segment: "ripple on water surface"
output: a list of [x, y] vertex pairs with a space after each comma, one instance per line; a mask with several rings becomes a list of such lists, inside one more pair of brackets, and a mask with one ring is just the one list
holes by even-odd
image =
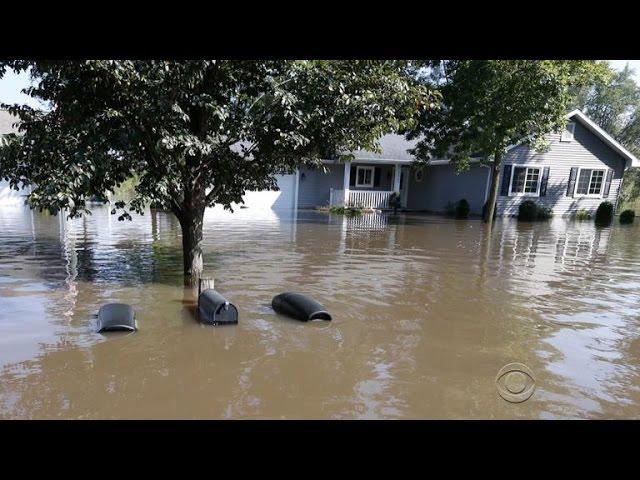
[[[286, 212], [240, 210], [233, 214], [215, 209], [207, 211], [203, 246], [206, 271], [216, 279], [216, 287], [240, 308], [239, 326], [207, 329], [194, 321], [195, 297], [182, 286], [181, 232], [174, 216], [153, 211], [122, 223], [99, 206], [91, 216], [71, 221], [17, 207], [0, 207], [0, 418], [19, 418], [636, 418], [640, 416], [640, 349], [638, 304], [640, 299], [640, 231], [636, 226], [596, 229], [591, 223], [560, 220], [530, 224], [498, 219], [490, 237], [480, 220], [461, 221], [416, 214], [337, 217], [308, 211]], [[304, 291], [322, 302], [333, 313], [333, 322], [300, 323], [275, 314], [270, 307], [271, 298], [281, 291]], [[524, 362], [536, 375], [536, 391], [530, 400], [518, 405], [507, 403], [496, 393], [495, 374], [508, 362]], [[101, 335], [94, 333], [95, 315], [101, 304], [120, 300], [136, 306], [140, 331], [134, 335]]]

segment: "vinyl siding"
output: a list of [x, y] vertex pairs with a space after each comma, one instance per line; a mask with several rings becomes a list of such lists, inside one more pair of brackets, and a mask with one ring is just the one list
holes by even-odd
[[481, 214], [484, 203], [488, 174], [488, 169], [474, 164], [468, 171], [457, 174], [452, 166], [446, 165], [435, 165], [426, 168], [422, 182], [416, 182], [414, 171], [411, 172], [407, 203], [407, 208], [414, 210], [421, 210], [441, 213], [445, 211], [448, 203], [454, 203], [464, 198], [468, 201], [473, 214]]
[[[506, 196], [499, 195], [497, 199], [497, 214], [508, 216], [517, 215], [519, 203], [527, 199], [532, 199], [540, 205], [553, 209], [554, 215], [570, 215], [581, 209], [594, 211], [602, 201], [609, 201], [617, 205], [618, 194], [624, 170], [625, 162], [624, 158], [614, 151], [586, 128], [580, 122], [576, 121], [574, 140], [570, 142], [560, 142], [560, 134], [552, 134], [547, 137], [551, 144], [548, 152], [538, 153], [525, 146], [519, 146], [510, 151], [504, 159], [500, 177], [504, 170], [504, 164], [521, 165], [537, 165], [550, 167], [546, 196], [540, 197]], [[572, 167], [589, 168], [609, 168], [613, 170], [611, 185], [608, 197], [604, 198], [590, 198], [566, 196], [570, 171]], [[500, 189], [501, 177], [498, 183]]]
[[307, 168], [300, 169], [300, 181], [298, 191], [298, 208], [313, 208], [319, 206], [327, 206], [329, 203], [330, 188], [339, 189], [343, 189], [343, 182], [344, 164], [336, 164], [334, 165], [327, 165], [328, 171], [325, 175], [321, 169], [316, 169], [312, 170]]

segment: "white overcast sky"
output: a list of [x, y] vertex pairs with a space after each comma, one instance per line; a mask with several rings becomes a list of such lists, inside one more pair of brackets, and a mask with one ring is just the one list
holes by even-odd
[[[20, 93], [21, 89], [29, 85], [29, 78], [28, 74], [24, 73], [18, 75], [10, 71], [6, 73], [4, 77], [0, 80], [0, 103], [26, 103], [35, 107], [39, 107], [38, 102], [25, 95]], [[640, 60], [608, 60], [614, 68], [620, 70], [628, 63], [635, 71], [635, 77], [636, 81], [640, 86]]]

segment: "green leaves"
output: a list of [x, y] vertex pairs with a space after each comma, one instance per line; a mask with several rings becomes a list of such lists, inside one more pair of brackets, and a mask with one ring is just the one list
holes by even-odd
[[416, 80], [410, 62], [388, 61], [103, 61], [78, 62], [14, 61], [0, 63], [0, 68], [30, 69], [36, 82], [28, 93], [53, 105], [48, 113], [24, 107], [10, 107], [21, 117], [21, 137], [0, 150], [0, 174], [14, 182], [32, 183], [31, 206], [56, 210], [67, 209], [72, 217], [87, 212], [84, 199], [105, 193], [134, 175], [139, 178], [131, 203], [115, 206], [121, 219], [130, 218], [129, 211], [141, 213], [149, 202], [169, 208], [180, 216], [217, 203], [229, 208], [248, 190], [275, 188], [274, 175], [304, 165], [319, 166], [321, 157], [333, 157], [358, 148], [376, 149], [379, 136], [415, 125], [417, 112], [424, 115], [438, 103], [438, 97], [429, 86]]
[[590, 61], [474, 60], [452, 60], [430, 65], [432, 72], [425, 82], [431, 85], [437, 85], [442, 95], [443, 108], [428, 111], [420, 120], [418, 125], [409, 131], [409, 138], [423, 138], [413, 151], [421, 163], [426, 163], [431, 158], [450, 157], [460, 171], [468, 168], [470, 156], [479, 154], [487, 162], [502, 156], [510, 145], [523, 142], [535, 143], [546, 134], [563, 128], [572, 96], [571, 92], [605, 74], [602, 64]]

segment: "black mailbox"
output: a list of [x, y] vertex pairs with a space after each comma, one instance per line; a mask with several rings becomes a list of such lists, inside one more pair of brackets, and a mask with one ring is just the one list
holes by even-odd
[[102, 306], [99, 310], [98, 315], [98, 320], [97, 331], [99, 332], [110, 331], [137, 331], [137, 326], [134, 309], [130, 305], [121, 303], [111, 303]]
[[212, 289], [205, 289], [200, 295], [198, 301], [198, 315], [201, 322], [206, 324], [213, 325], [238, 324], [238, 311], [236, 307], [220, 294], [216, 291]]

